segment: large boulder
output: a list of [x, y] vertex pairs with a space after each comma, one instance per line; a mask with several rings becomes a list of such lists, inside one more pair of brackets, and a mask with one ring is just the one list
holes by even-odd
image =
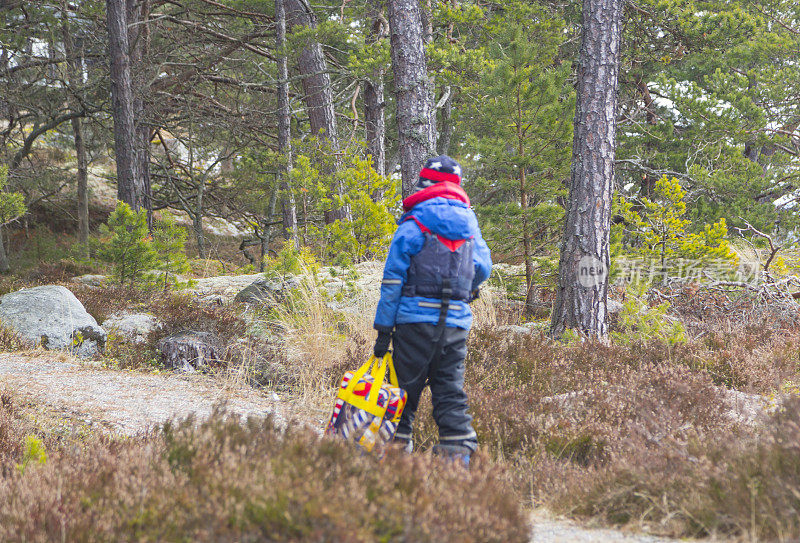
[[285, 297], [287, 292], [298, 285], [299, 281], [292, 277], [283, 280], [277, 279], [267, 279], [262, 277], [253, 282], [239, 292], [234, 298], [234, 302], [253, 304], [272, 304], [282, 301]]
[[260, 274], [246, 274], [248, 275], [228, 276], [218, 276], [196, 279], [191, 287], [186, 290], [189, 293], [198, 298], [204, 299], [210, 296], [218, 297], [222, 302], [227, 303], [234, 299], [236, 294], [259, 278], [264, 276]]
[[162, 339], [155, 345], [161, 356], [161, 361], [167, 369], [189, 372], [204, 369], [222, 364], [224, 350], [220, 339], [213, 334], [205, 332], [186, 331]]
[[70, 290], [62, 286], [49, 285], [19, 290], [0, 297], [0, 322], [14, 330], [31, 343], [52, 350], [67, 350], [83, 357], [92, 357], [105, 348], [106, 333], [86, 311], [81, 303]]
[[124, 312], [120, 313], [115, 313], [103, 321], [103, 328], [109, 332], [114, 332], [120, 336], [137, 344], [144, 343], [151, 332], [162, 327], [162, 323], [157, 320], [153, 315], [145, 313], [135, 313]]

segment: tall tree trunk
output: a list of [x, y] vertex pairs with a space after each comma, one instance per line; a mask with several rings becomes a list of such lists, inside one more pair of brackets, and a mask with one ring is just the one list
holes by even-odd
[[265, 272], [265, 258], [267, 257], [269, 250], [269, 246], [272, 239], [272, 224], [275, 213], [276, 206], [278, 198], [278, 186], [275, 186], [271, 192], [264, 223], [263, 226], [261, 238], [259, 272]]
[[[430, 128], [432, 137], [432, 144], [431, 151], [435, 151], [438, 147], [438, 140], [439, 136], [437, 124], [436, 99], [436, 79], [435, 74], [428, 73], [427, 83], [429, 95], [429, 100], [431, 111], [429, 119], [431, 124]], [[432, 0], [425, 0], [421, 13], [421, 17], [423, 29], [423, 46], [426, 47], [433, 42], [433, 17], [434, 17]]]
[[284, 238], [292, 240], [295, 249], [299, 249], [297, 213], [293, 192], [289, 188], [289, 173], [292, 167], [291, 123], [291, 114], [289, 100], [288, 64], [287, 53], [284, 49], [286, 40], [286, 14], [283, 0], [276, 0], [276, 47], [280, 53], [278, 60], [278, 116], [278, 152], [284, 156], [285, 161], [280, 177], [279, 187], [283, 194], [282, 203], [282, 211]]
[[[373, 166], [376, 172], [382, 176], [386, 176], [385, 139], [385, 107], [384, 84], [384, 69], [378, 65], [366, 82], [364, 99], [365, 121], [367, 152], [372, 156]], [[388, 23], [383, 15], [379, 0], [371, 0], [368, 16], [371, 22], [371, 29], [367, 39], [368, 43], [375, 44], [388, 37]]]
[[530, 232], [527, 212], [529, 204], [528, 199], [527, 174], [527, 165], [525, 161], [526, 150], [525, 146], [526, 140], [523, 127], [522, 108], [522, 89], [517, 85], [516, 92], [516, 121], [517, 153], [520, 159], [519, 172], [520, 198], [520, 204], [522, 215], [522, 228], [523, 248], [526, 283], [525, 316], [530, 317], [533, 313], [532, 297], [533, 279], [533, 267]]
[[114, 122], [114, 136], [118, 191], [118, 199], [130, 205], [133, 210], [138, 210], [144, 205], [144, 188], [139, 167], [139, 158], [137, 154], [137, 145], [134, 98], [131, 75], [126, 4], [125, 0], [106, 0], [109, 43], [112, 107], [112, 114]]
[[[150, 169], [150, 153], [151, 127], [147, 120], [145, 99], [148, 74], [145, 68], [145, 58], [149, 51], [150, 39], [148, 21], [150, 14], [150, 0], [127, 0], [127, 10], [129, 26], [129, 42], [132, 73], [135, 74], [132, 79], [134, 102], [134, 114], [136, 138], [135, 144], [137, 149], [137, 168], [141, 176], [142, 196], [142, 205], [147, 211], [148, 227], [152, 232], [153, 218]], [[131, 22], [137, 23], [130, 27]]]
[[75, 143], [77, 159], [77, 196], [78, 218], [78, 241], [88, 252], [89, 230], [88, 184], [88, 165], [86, 149], [83, 134], [82, 119], [77, 117], [72, 120], [72, 125]]
[[204, 235], [202, 222], [204, 211], [205, 178], [203, 177], [200, 181], [195, 199], [195, 207], [192, 215], [193, 225], [193, 229], [198, 247], [198, 256], [202, 259], [206, 258], [205, 238]]
[[412, 191], [420, 170], [426, 159], [434, 151], [434, 137], [431, 122], [432, 109], [429, 92], [427, 66], [424, 49], [422, 19], [418, 0], [387, 0], [391, 39], [391, 54], [395, 83], [403, 197], [408, 196]]
[[[78, 240], [88, 257], [89, 220], [88, 201], [88, 164], [86, 148], [83, 136], [82, 118], [76, 117], [71, 120], [76, 152], [77, 164], [76, 182], [77, 186]], [[80, 103], [74, 96], [75, 90], [82, 83], [80, 70], [82, 54], [78, 56], [73, 42], [70, 27], [66, 0], [62, 0], [62, 36], [66, 58], [67, 84], [69, 95], [70, 108], [74, 111], [82, 110]]]
[[439, 154], [448, 155], [450, 151], [451, 144], [454, 126], [452, 118], [453, 102], [453, 98], [454, 90], [448, 85], [444, 91], [447, 94], [441, 109], [441, 129], [439, 133], [438, 148]]
[[[641, 95], [646, 113], [646, 121], [649, 126], [656, 126], [658, 123], [655, 110], [655, 104], [646, 82], [641, 76], [636, 86]], [[642, 180], [640, 186], [640, 195], [651, 199], [653, 194], [657, 177], [649, 173], [643, 173]], [[650, 153], [653, 147], [652, 142], [648, 139], [645, 143], [645, 147]]]
[[5, 242], [3, 238], [3, 228], [0, 224], [0, 273], [5, 274], [10, 272], [10, 264], [8, 256], [6, 250], [5, 246]]
[[609, 240], [613, 185], [621, 18], [624, 0], [583, 0], [582, 27], [582, 42], [579, 64], [569, 207], [567, 213], [559, 269], [559, 279], [551, 325], [551, 334], [559, 338], [568, 327], [582, 334], [603, 338], [607, 336], [607, 305], [608, 271], [610, 265]]
[[[455, 89], [450, 86], [446, 86], [443, 92], [445, 98], [441, 108], [441, 127], [437, 144], [439, 154], [449, 155], [454, 127], [452, 116], [453, 104]], [[452, 19], [448, 25], [446, 33], [446, 39], [448, 43], [453, 43], [454, 23]], [[458, 4], [457, 0], [450, 0], [449, 5], [450, 9], [454, 10], [458, 8]], [[435, 119], [435, 111], [433, 116]]]
[[[338, 130], [336, 121], [332, 85], [327, 65], [320, 42], [312, 41], [300, 52], [298, 65], [302, 80], [305, 101], [312, 133], [320, 135], [329, 142], [332, 151], [338, 155], [339, 149]], [[285, 0], [285, 6], [287, 27], [290, 31], [296, 27], [317, 28], [316, 17], [306, 0]], [[347, 216], [347, 211], [341, 208], [331, 210], [325, 213], [325, 222], [329, 224]], [[332, 189], [340, 196], [344, 196], [344, 189], [340, 182]], [[341, 168], [337, 158], [336, 169]]]

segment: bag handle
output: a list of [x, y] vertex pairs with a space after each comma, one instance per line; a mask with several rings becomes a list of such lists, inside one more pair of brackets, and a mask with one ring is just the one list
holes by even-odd
[[[391, 355], [388, 354], [379, 360], [373, 355], [356, 371], [345, 389], [340, 391], [338, 397], [344, 400], [358, 408], [366, 411], [378, 417], [382, 417], [385, 410], [378, 407], [378, 398], [385, 379], [387, 365], [391, 364]], [[366, 399], [355, 395], [354, 392], [358, 382], [369, 372], [373, 378], [373, 383], [371, 384], [369, 396]], [[390, 380], [393, 376], [396, 382], [393, 366], [391, 366], [391, 372]]]
[[[395, 387], [399, 387], [398, 379], [396, 373], [391, 352], [389, 350], [380, 361], [380, 365], [374, 363], [371, 374], [375, 383], [380, 382], [381, 387], [383, 385], [385, 378], [387, 368], [389, 372], [389, 384]], [[373, 354], [368, 362], [368, 364], [377, 359]]]

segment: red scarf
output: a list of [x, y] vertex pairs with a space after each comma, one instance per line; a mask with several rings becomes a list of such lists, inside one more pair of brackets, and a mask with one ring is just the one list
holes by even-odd
[[469, 196], [466, 193], [458, 184], [448, 181], [443, 181], [413, 194], [403, 200], [403, 205], [404, 211], [409, 211], [416, 205], [422, 202], [433, 198], [440, 197], [457, 200], [465, 203], [469, 208], [470, 204]]

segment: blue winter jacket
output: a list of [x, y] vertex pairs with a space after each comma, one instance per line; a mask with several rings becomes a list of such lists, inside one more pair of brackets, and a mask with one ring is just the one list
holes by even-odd
[[[390, 247], [384, 270], [380, 300], [377, 307], [374, 328], [380, 331], [391, 331], [396, 324], [417, 323], [436, 324], [439, 320], [440, 308], [420, 306], [420, 301], [435, 304], [441, 300], [419, 297], [404, 296], [402, 292], [412, 256], [420, 252], [425, 242], [425, 236], [415, 220], [406, 220], [411, 214], [433, 233], [451, 240], [474, 238], [473, 253], [475, 272], [472, 289], [477, 289], [479, 285], [489, 277], [492, 265], [490, 251], [482, 237], [475, 214], [464, 201], [442, 197], [436, 197], [417, 204], [401, 217]], [[446, 326], [470, 329], [472, 322], [472, 313], [466, 301], [451, 301], [446, 320]]]

